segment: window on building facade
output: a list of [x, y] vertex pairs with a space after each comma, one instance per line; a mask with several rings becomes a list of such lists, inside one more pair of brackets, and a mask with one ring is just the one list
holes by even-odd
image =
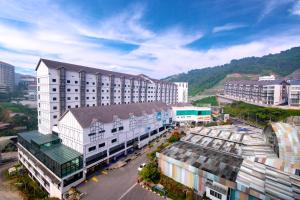
[[75, 84], [78, 84], [78, 81], [75, 81]]
[[53, 106], [53, 110], [57, 110], [57, 106]]
[[52, 91], [55, 92], [56, 90], [56, 88], [52, 88]]
[[71, 97], [67, 97], [67, 100], [71, 100]]
[[101, 148], [105, 146], [105, 143], [101, 143], [100, 145], [99, 143], [99, 148]]
[[67, 92], [70, 92], [72, 90], [69, 88], [68, 87]]
[[94, 121], [90, 127], [90, 135], [89, 133], [90, 141], [93, 142], [104, 138], [105, 130], [104, 131], [104, 126], [101, 122], [97, 122], [97, 120], [95, 123]]
[[67, 80], [67, 83], [70, 83], [70, 80]]
[[211, 195], [219, 199], [222, 199], [222, 195], [219, 193], [215, 191], [210, 189], [210, 195]]
[[53, 97], [53, 101], [56, 101], [58, 99], [55, 97]]
[[56, 119], [57, 117], [57, 115], [54, 115], [53, 118]]
[[75, 89], [75, 92], [78, 92], [78, 89]]
[[56, 82], [56, 79], [52, 79], [52, 82]]
[[78, 100], [78, 97], [75, 97], [75, 100]]
[[88, 150], [90, 152], [96, 150], [96, 146], [91, 146], [93, 147], [89, 147]]
[[112, 143], [118, 142], [117, 141], [116, 137], [115, 139], [111, 140], [111, 144]]

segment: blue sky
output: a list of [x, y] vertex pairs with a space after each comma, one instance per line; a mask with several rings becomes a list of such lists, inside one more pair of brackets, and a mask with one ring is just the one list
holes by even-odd
[[0, 60], [16, 66], [16, 72], [32, 73], [40, 57], [90, 66], [136, 74], [142, 73], [156, 78], [160, 78], [177, 73], [186, 72], [191, 69], [213, 66], [227, 63], [231, 60], [251, 56], [260, 56], [281, 51], [296, 46], [300, 46], [300, 0], [294, 0], [184, 0], [180, 1], [170, 0], [146, 0], [140, 1], [118, 0], [96, 1], [68, 0], [35, 0], [0, 0]]

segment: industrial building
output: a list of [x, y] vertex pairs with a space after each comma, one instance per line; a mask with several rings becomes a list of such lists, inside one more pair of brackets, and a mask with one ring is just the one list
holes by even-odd
[[30, 173], [51, 196], [59, 198], [71, 187], [77, 185], [85, 179], [87, 174], [93, 171], [95, 166], [110, 162], [115, 160], [122, 156], [146, 145], [151, 141], [163, 134], [172, 121], [172, 111], [170, 106], [165, 103], [159, 102], [148, 102], [146, 103], [122, 104], [106, 106], [92, 107], [71, 108], [64, 113], [58, 120], [57, 125], [53, 127], [53, 134], [42, 134], [38, 132], [28, 132], [19, 134], [19, 141], [18, 145], [19, 159], [24, 165]]
[[221, 199], [300, 199], [300, 153], [299, 149], [300, 129], [289, 124], [281, 123], [273, 123], [262, 132], [261, 130], [250, 126], [231, 125], [223, 126], [194, 128], [183, 139], [157, 154], [158, 162], [162, 173], [179, 182], [193, 189], [201, 196], [205, 193], [207, 197], [214, 200]]
[[120, 104], [155, 102], [161, 101], [169, 104], [173, 104], [177, 102], [177, 85], [173, 83], [150, 78], [144, 75], [132, 75], [100, 69], [59, 62], [41, 58], [36, 68], [37, 74], [37, 90], [38, 112], [38, 121], [39, 133], [48, 134], [52, 132], [52, 127], [56, 125], [61, 115], [70, 108], [89, 107], [102, 106]]
[[177, 86], [177, 102], [180, 103], [187, 103], [188, 101], [188, 82], [174, 82]]
[[15, 70], [14, 66], [10, 65], [11, 64], [5, 63], [0, 61], [0, 92], [3, 93], [12, 92], [14, 91], [15, 77]]

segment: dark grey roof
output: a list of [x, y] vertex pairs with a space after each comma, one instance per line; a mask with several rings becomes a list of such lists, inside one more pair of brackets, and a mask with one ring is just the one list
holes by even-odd
[[207, 148], [194, 144], [183, 141], [178, 141], [169, 147], [163, 150], [161, 154], [195, 167], [231, 181], [235, 181], [241, 165], [243, 161], [243, 158], [211, 149]]
[[176, 107], [182, 107], [189, 106], [193, 106], [193, 104], [188, 102], [183, 102], [179, 103], [172, 104], [169, 106]]
[[292, 85], [300, 85], [300, 80], [291, 80], [288, 82]]
[[227, 81], [226, 84], [235, 84], [252, 85], [279, 85], [287, 81], [283, 80], [260, 80], [262, 81], [254, 80], [230, 80], [232, 81]]
[[122, 104], [106, 106], [92, 107], [88, 107], [72, 108], [65, 113], [60, 119], [60, 120], [65, 116], [67, 112], [71, 112], [78, 122], [83, 128], [85, 128], [89, 127], [92, 121], [96, 120], [105, 123], [109, 123], [113, 121], [113, 117], [116, 116], [121, 119], [128, 119], [130, 114], [132, 114], [135, 116], [139, 116], [143, 115], [144, 112], [148, 114], [170, 108], [166, 103], [160, 102], [153, 102], [149, 103], [142, 103]]
[[145, 75], [142, 74], [138, 75], [134, 75], [123, 73], [106, 70], [101, 69], [97, 68], [88, 67], [80, 65], [78, 65], [67, 63], [56, 61], [45, 59], [40, 59], [40, 60], [36, 68], [36, 71], [40, 63], [41, 62], [42, 62], [49, 68], [58, 69], [63, 67], [68, 70], [78, 72], [83, 71], [87, 73], [96, 74], [101, 74], [109, 76], [110, 75], [114, 75], [120, 77], [124, 77], [129, 79], [133, 78], [137, 79], [141, 79], [148, 80], [144, 77], [146, 77], [155, 82], [159, 82], [168, 84], [172, 84], [174, 83], [159, 80], [150, 78]]

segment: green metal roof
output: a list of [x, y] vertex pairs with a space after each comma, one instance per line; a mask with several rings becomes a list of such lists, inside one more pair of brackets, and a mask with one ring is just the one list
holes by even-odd
[[[47, 155], [49, 158], [60, 164], [63, 164], [76, 158], [82, 155], [78, 152], [72, 149], [61, 143], [60, 144], [60, 138], [57, 136], [53, 134], [47, 134], [47, 135], [39, 133], [38, 131], [32, 131], [28, 132], [25, 132], [17, 134], [24, 139], [29, 143], [32, 144], [32, 141], [40, 146], [40, 151]], [[59, 140], [59, 142], [58, 143], [50, 144], [46, 146], [42, 144], [47, 144], [57, 140]]]
[[47, 134], [47, 135], [39, 133], [38, 131], [31, 131], [27, 132], [19, 133], [20, 136], [24, 139], [31, 143], [31, 141], [32, 141], [37, 144], [40, 145], [51, 142], [57, 140], [59, 140], [59, 137], [53, 134]]
[[48, 148], [42, 149], [42, 152], [46, 154], [48, 156], [55, 161], [60, 164], [63, 164], [67, 162], [77, 158], [78, 157], [82, 155], [78, 152], [62, 144], [57, 144], [52, 146], [50, 147], [52, 148]]

